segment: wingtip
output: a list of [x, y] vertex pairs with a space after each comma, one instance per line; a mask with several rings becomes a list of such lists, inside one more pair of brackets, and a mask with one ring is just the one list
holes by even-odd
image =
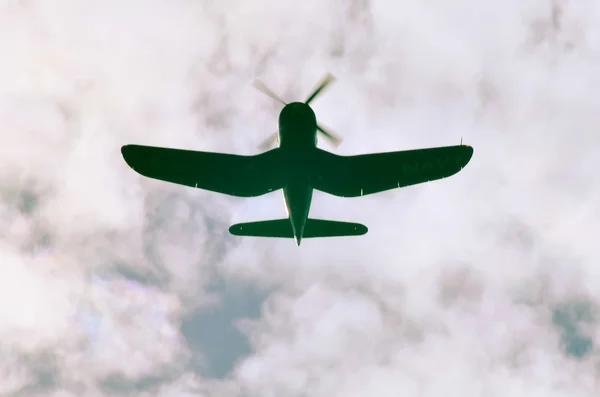
[[474, 148], [472, 146], [466, 145], [465, 144], [466, 148], [469, 150], [471, 157], [474, 153]]
[[128, 145], [130, 144], [126, 145], [123, 145], [121, 148], [121, 153], [124, 158], [127, 156], [130, 151], [132, 145]]
[[474, 152], [474, 148], [468, 145], [462, 145], [466, 150], [466, 154], [464, 158], [464, 164], [463, 164], [458, 172], [459, 172], [465, 167], [469, 164], [472, 159]]
[[127, 165], [135, 171], [138, 172], [135, 166], [134, 168], [134, 164], [138, 163], [136, 161], [137, 154], [135, 148], [138, 145], [133, 145], [129, 144], [121, 147], [121, 152], [123, 159]]
[[121, 147], [121, 153], [124, 161], [131, 167], [133, 166], [130, 164], [131, 158], [131, 146], [133, 145], [125, 145]]
[[468, 154], [469, 158], [469, 160], [472, 156], [474, 152], [474, 148], [471, 146], [466, 144], [463, 144], [459, 145], [460, 148], [465, 149]]

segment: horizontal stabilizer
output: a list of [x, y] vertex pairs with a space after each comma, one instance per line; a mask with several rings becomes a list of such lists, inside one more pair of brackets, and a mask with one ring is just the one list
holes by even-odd
[[[316, 219], [308, 219], [305, 226], [302, 238], [330, 237], [345, 236], [357, 236], [367, 234], [368, 228], [362, 224], [336, 221]], [[230, 233], [237, 236], [265, 237], [284, 238], [294, 238], [293, 232], [290, 220], [286, 219], [271, 220], [237, 224], [233, 225], [229, 228]]]

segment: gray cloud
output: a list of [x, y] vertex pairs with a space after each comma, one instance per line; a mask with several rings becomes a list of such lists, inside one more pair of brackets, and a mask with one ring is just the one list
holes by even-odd
[[[0, 264], [0, 342], [1, 396], [71, 395], [341, 396], [446, 395], [449, 390], [461, 395], [596, 395], [597, 274], [598, 196], [598, 142], [597, 53], [598, 17], [594, 2], [419, 2], [366, 1], [242, 2], [78, 2], [59, 0], [52, 2], [5, 2], [0, 8], [0, 132]], [[260, 77], [288, 101], [304, 97], [327, 70], [336, 73], [339, 82], [313, 105], [320, 121], [346, 138], [338, 153], [347, 154], [457, 144], [461, 138], [476, 149], [472, 162], [463, 172], [447, 180], [350, 201], [316, 193], [313, 216], [367, 223], [371, 232], [362, 238], [304, 241], [300, 250], [288, 241], [233, 239], [226, 230], [234, 220], [279, 218], [284, 212], [279, 193], [251, 200], [229, 198], [145, 179], [132, 172], [120, 157], [119, 146], [131, 143], [254, 154], [258, 143], [276, 128], [277, 105], [250, 87], [253, 77]]]

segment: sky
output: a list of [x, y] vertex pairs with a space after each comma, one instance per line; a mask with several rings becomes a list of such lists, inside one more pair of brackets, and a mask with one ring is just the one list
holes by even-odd
[[[600, 4], [592, 0], [423, 1], [361, 0], [218, 0], [2, 1], [0, 8], [0, 395], [9, 397], [134, 396], [302, 397], [597, 396], [600, 286], [600, 184], [596, 173], [600, 163], [600, 98]], [[461, 139], [476, 150], [468, 167], [448, 179], [360, 198], [344, 199], [315, 192], [310, 216], [366, 224], [370, 233], [354, 238], [304, 240], [299, 249], [292, 240], [236, 238], [226, 231], [232, 223], [279, 218], [285, 214], [280, 191], [252, 199], [240, 199], [143, 178], [128, 167], [120, 155], [121, 145], [138, 144], [255, 155], [261, 141], [276, 130], [280, 105], [251, 86], [259, 78], [287, 101], [303, 100], [328, 71], [338, 79], [313, 105], [318, 121], [345, 139], [338, 149], [321, 140], [320, 147], [346, 155], [459, 144]]]

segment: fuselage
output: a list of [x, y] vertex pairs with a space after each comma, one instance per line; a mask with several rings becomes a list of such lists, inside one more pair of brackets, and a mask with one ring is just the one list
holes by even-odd
[[316, 147], [317, 141], [317, 123], [314, 111], [304, 103], [297, 102], [286, 105], [279, 115], [279, 148], [283, 151], [288, 182], [283, 191], [286, 208], [297, 245], [300, 245], [303, 235], [306, 222], [308, 218], [313, 192], [309, 179], [309, 169], [307, 165]]

